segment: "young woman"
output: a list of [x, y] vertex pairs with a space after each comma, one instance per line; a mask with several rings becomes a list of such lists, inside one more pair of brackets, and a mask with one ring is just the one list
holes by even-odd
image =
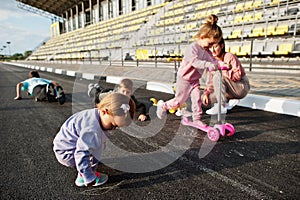
[[[29, 72], [29, 79], [27, 79], [21, 82], [16, 85], [16, 95], [15, 100], [21, 100], [22, 98], [21, 94], [21, 90], [24, 90], [28, 92], [28, 95], [33, 96], [35, 101], [39, 101], [46, 100], [46, 99], [50, 102], [57, 100], [62, 105], [65, 101], [65, 95], [62, 87], [56, 82], [48, 80], [49, 79], [40, 78], [39, 72], [34, 70]], [[52, 96], [51, 94], [52, 91]]]
[[[222, 71], [222, 86], [221, 90], [222, 96], [222, 106], [221, 110], [223, 114], [225, 113], [238, 103], [240, 101], [237, 99], [241, 99], [247, 95], [250, 89], [250, 84], [245, 71], [237, 57], [233, 54], [229, 52], [225, 52], [225, 43], [223, 37], [217, 44], [213, 45], [210, 49], [215, 58], [221, 62], [231, 65], [231, 69], [226, 71]], [[208, 74], [206, 86], [202, 100], [203, 105], [208, 106], [208, 105], [216, 102], [220, 91], [219, 85], [220, 79], [220, 73], [216, 72], [209, 72]], [[212, 115], [217, 114], [218, 108], [216, 103], [212, 108], [206, 111], [206, 113]], [[230, 99], [229, 103], [226, 102]]]

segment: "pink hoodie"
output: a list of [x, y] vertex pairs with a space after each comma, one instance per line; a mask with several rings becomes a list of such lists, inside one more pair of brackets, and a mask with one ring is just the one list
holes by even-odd
[[192, 81], [199, 80], [202, 76], [203, 73], [206, 68], [214, 69], [215, 68], [215, 64], [213, 63], [217, 63], [219, 62], [215, 59], [210, 51], [204, 49], [197, 44], [197, 42], [193, 42], [192, 44], [188, 46], [186, 50], [183, 58], [182, 65], [179, 69], [178, 71], [178, 75], [182, 77], [184, 79], [188, 81]]

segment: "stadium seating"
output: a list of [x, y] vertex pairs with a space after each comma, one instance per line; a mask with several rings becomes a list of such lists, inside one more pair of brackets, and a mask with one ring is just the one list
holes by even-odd
[[[49, 39], [46, 43], [36, 50], [29, 59], [32, 60], [67, 60], [94, 59], [98, 60], [105, 59], [109, 56], [113, 58], [119, 58], [120, 50], [122, 48], [125, 54], [128, 51], [134, 59], [150, 61], [157, 58], [163, 61], [171, 61], [181, 59], [185, 48], [190, 43], [194, 41], [193, 37], [197, 32], [204, 21], [209, 14], [216, 14], [219, 18], [219, 24], [222, 28], [227, 50], [241, 57], [249, 58], [250, 55], [262, 58], [284, 56], [299, 55], [300, 41], [299, 43], [300, 31], [300, 10], [299, 12], [300, 1], [284, 0], [246, 0], [242, 1], [224, 0], [191, 0], [189, 1], [179, 0], [160, 4], [152, 6], [93, 24], [89, 25], [84, 28], [71, 31]], [[251, 50], [251, 41], [254, 47]]]
[[267, 28], [266, 35], [269, 36], [275, 35], [275, 34], [276, 30], [275, 32], [276, 27], [273, 25], [269, 25]]
[[276, 55], [287, 55], [291, 54], [291, 53], [293, 49], [293, 44], [291, 43], [283, 43], [279, 45], [278, 50], [273, 53]]
[[254, 29], [253, 27], [252, 33], [251, 33], [247, 36], [252, 37], [256, 37], [265, 36], [264, 27], [255, 27]]
[[272, 35], [284, 35], [288, 33], [288, 25], [286, 24], [282, 24], [284, 25], [279, 25], [276, 27], [276, 31], [272, 33], [274, 34]]
[[240, 38], [242, 34], [242, 30], [238, 29], [237, 29], [233, 31], [232, 31], [231, 35], [228, 36], [228, 39], [233, 39]]
[[249, 44], [243, 44], [241, 48], [240, 52], [237, 52], [237, 56], [249, 56], [251, 53], [251, 44], [247, 43]]
[[292, 51], [291, 54], [295, 56], [300, 56], [300, 41], [299, 41], [297, 42], [296, 42]]

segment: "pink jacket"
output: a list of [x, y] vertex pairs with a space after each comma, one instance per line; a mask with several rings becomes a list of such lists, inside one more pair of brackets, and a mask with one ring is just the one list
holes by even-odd
[[213, 68], [214, 70], [214, 63], [218, 63], [219, 62], [215, 59], [210, 51], [204, 49], [197, 44], [197, 42], [193, 42], [192, 44], [188, 46], [185, 52], [182, 62], [182, 64], [178, 71], [178, 75], [182, 77], [184, 79], [188, 81], [197, 81], [202, 77], [203, 71], [207, 68]]
[[[233, 54], [229, 52], [226, 52], [224, 56], [224, 61], [219, 63], [222, 65], [222, 63], [232, 64], [232, 69], [230, 70], [223, 70], [222, 73], [223, 77], [224, 77], [234, 82], [240, 81], [242, 77], [246, 74], [245, 71], [237, 57]], [[216, 72], [210, 72], [207, 77], [206, 88], [204, 92], [205, 94], [209, 94], [213, 92], [213, 83], [212, 78], [213, 80], [213, 74]]]

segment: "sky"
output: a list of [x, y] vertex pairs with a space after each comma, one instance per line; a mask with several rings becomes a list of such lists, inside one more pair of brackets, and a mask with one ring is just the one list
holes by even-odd
[[[14, 0], [1, 0], [0, 9], [0, 49], [4, 49], [0, 53], [0, 54], [11, 55], [18, 53], [24, 54], [24, 52], [29, 50], [33, 50], [37, 47], [44, 41], [49, 39], [50, 35], [50, 31], [51, 19], [46, 17], [35, 14], [17, 7], [17, 2]], [[9, 47], [7, 42], [11, 42], [10, 43]], [[3, 46], [7, 46], [5, 49]]]

